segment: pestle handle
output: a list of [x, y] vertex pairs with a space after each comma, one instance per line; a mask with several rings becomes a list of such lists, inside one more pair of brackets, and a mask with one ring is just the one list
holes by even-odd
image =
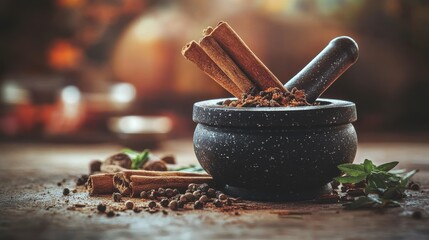
[[359, 51], [357, 43], [351, 38], [346, 36], [342, 36], [334, 39], [308, 64], [297, 74], [284, 85], [289, 90], [295, 87], [299, 89], [303, 89], [306, 93], [308, 102], [312, 103], [334, 82], [352, 65], [355, 63], [358, 58], [358, 51]]

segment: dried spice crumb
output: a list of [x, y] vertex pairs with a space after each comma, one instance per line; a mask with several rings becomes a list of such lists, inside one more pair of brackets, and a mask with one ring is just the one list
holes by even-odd
[[307, 106], [312, 105], [306, 101], [306, 96], [304, 90], [299, 90], [296, 88], [294, 88], [290, 91], [287, 90], [284, 92], [278, 88], [269, 88], [265, 90], [258, 93], [253, 92], [248, 94], [243, 94], [241, 98], [237, 100], [227, 100], [223, 102], [222, 106], [233, 107], [288, 107], [303, 106]]

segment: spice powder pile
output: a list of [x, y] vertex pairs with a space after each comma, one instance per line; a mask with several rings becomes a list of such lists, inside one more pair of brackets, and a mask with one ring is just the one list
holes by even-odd
[[313, 105], [306, 101], [306, 96], [304, 90], [298, 90], [297, 88], [293, 88], [291, 91], [285, 90], [287, 91], [283, 92], [278, 88], [269, 88], [265, 90], [258, 93], [243, 94], [241, 98], [237, 100], [225, 100], [222, 105], [229, 107], [285, 107], [306, 106]]

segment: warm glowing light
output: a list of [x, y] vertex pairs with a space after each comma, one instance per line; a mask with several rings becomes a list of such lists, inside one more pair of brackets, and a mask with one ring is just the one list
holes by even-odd
[[63, 88], [61, 92], [61, 100], [66, 104], [77, 104], [79, 103], [81, 98], [81, 94], [79, 90], [76, 86], [67, 86]]
[[119, 133], [134, 134], [139, 134], [144, 133], [148, 134], [153, 133], [168, 133], [172, 128], [172, 124], [171, 120], [167, 117], [159, 117], [125, 116], [126, 117], [115, 118], [110, 120], [109, 124], [112, 130]]
[[134, 100], [136, 96], [136, 90], [134, 86], [128, 83], [120, 83], [116, 84], [111, 87], [110, 96], [112, 101], [118, 103], [128, 103]]

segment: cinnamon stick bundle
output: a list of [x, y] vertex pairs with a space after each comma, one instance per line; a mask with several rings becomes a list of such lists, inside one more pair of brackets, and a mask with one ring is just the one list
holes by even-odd
[[[159, 178], [168, 177], [174, 178], [183, 177], [209, 177], [209, 174], [193, 173], [182, 172], [176, 171], [158, 171], [136, 170], [125, 170], [115, 174], [113, 178], [113, 184], [115, 188], [119, 190], [122, 195], [128, 195], [132, 194], [133, 190], [131, 185], [132, 177], [138, 176], [155, 177], [161, 177]], [[161, 187], [163, 182], [159, 183], [156, 188]], [[150, 188], [153, 189], [155, 188]]]
[[100, 174], [90, 175], [88, 179], [87, 186], [89, 194], [92, 195], [110, 194], [117, 190], [116, 189], [113, 184], [113, 181], [114, 173], [104, 173]]
[[131, 197], [138, 197], [142, 191], [147, 191], [158, 188], [161, 186], [164, 188], [171, 188], [186, 189], [190, 183], [200, 184], [205, 183], [212, 185], [214, 180], [209, 175], [203, 176], [143, 176], [133, 175], [129, 178], [131, 179], [130, 185], [131, 193]]
[[285, 89], [283, 85], [278, 79], [262, 62], [251, 50], [245, 43], [241, 38], [231, 27], [228, 23], [224, 22], [219, 22], [219, 24], [212, 30], [209, 28], [203, 33], [208, 36], [212, 36], [219, 44], [223, 49], [235, 62], [258, 87], [262, 90], [267, 89], [271, 87], [277, 87], [285, 92]]
[[182, 50], [183, 56], [194, 63], [208, 75], [236, 97], [240, 98], [242, 94], [251, 92], [254, 90], [265, 90], [271, 87], [276, 87], [285, 92], [286, 90], [282, 84], [277, 78], [262, 62], [250, 49], [233, 29], [225, 22], [220, 22], [215, 28], [209, 27], [203, 31], [204, 37], [197, 43], [193, 41], [187, 44]]
[[182, 50], [182, 53], [185, 58], [193, 63], [215, 81], [225, 89], [237, 98], [241, 97], [242, 91], [234, 83], [218, 66], [207, 54], [195, 41], [191, 41], [191, 42], [185, 45]]

